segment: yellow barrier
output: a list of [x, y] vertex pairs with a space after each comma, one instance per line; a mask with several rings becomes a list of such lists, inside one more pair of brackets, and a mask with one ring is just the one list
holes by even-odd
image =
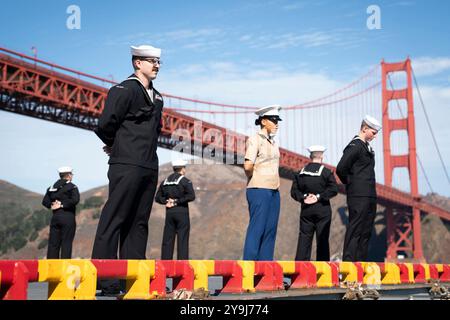
[[250, 261], [238, 260], [237, 263], [241, 266], [242, 270], [243, 279], [242, 280], [242, 289], [248, 292], [255, 292], [254, 283], [255, 262], [254, 261]]
[[281, 266], [284, 275], [291, 275], [296, 273], [296, 270], [295, 261], [275, 261]]
[[364, 275], [363, 280], [363, 284], [370, 285], [381, 285], [381, 275], [380, 268], [377, 263], [369, 262], [361, 262], [362, 268], [363, 266]]
[[151, 299], [155, 297], [155, 295], [150, 293], [150, 280], [155, 274], [155, 260], [128, 260], [127, 263], [126, 292], [123, 298], [124, 300], [129, 299], [138, 299], [147, 300]]
[[394, 263], [385, 263], [384, 266], [385, 266], [384, 271], [382, 269], [381, 274], [382, 278], [381, 279], [381, 283], [383, 284], [390, 285], [401, 284], [400, 273], [400, 268]]
[[189, 264], [190, 264], [194, 271], [194, 290], [203, 288], [206, 291], [208, 291], [208, 276], [214, 274], [215, 267], [214, 263], [216, 262], [213, 260], [189, 260]]
[[38, 280], [40, 282], [48, 282], [48, 300], [71, 300], [75, 299], [80, 300], [95, 300], [96, 287], [97, 271], [94, 265], [88, 260], [48, 259], [50, 260], [40, 260], [38, 266], [38, 271], [39, 275]]
[[328, 263], [324, 262], [310, 262], [315, 265], [316, 271], [317, 283], [317, 287], [331, 287], [333, 286], [332, 277], [332, 272], [331, 267]]
[[352, 262], [340, 262], [339, 265], [339, 272], [342, 276], [342, 277], [341, 281], [358, 282], [358, 269], [356, 265]]

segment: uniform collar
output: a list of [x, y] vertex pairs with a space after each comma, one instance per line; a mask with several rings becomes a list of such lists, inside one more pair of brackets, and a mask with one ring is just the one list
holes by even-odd
[[262, 130], [259, 130], [258, 134], [262, 137], [266, 139], [272, 144], [274, 143], [273, 139], [270, 138], [268, 134], [265, 130], [261, 129]]
[[370, 145], [369, 142], [368, 142], [364, 140], [358, 135], [356, 135], [353, 140], [360, 140], [364, 145], [369, 152], [373, 153], [373, 149]]
[[[144, 93], [144, 94], [152, 105], [155, 102], [153, 102], [155, 98], [155, 93], [153, 89], [153, 83], [151, 80], [149, 83], [149, 89], [146, 89], [142, 81], [134, 74], [132, 74], [125, 80], [135, 80], [139, 82]], [[150, 92], [152, 95], [152, 97], [150, 97]]]
[[151, 80], [149, 83], [149, 87], [150, 88], [146, 89], [142, 81], [134, 74], [130, 75], [127, 79], [131, 79], [136, 80], [140, 83], [145, 90], [152, 90], [153, 88], [153, 83]]

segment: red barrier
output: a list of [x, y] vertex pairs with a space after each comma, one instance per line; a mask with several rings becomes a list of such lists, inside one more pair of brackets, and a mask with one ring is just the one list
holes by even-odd
[[243, 276], [242, 269], [238, 262], [234, 260], [220, 260], [216, 261], [215, 260], [214, 271], [215, 274], [223, 277], [223, 287], [221, 292], [226, 293], [243, 293], [244, 291], [242, 284], [243, 280]]
[[335, 287], [339, 287], [339, 263], [337, 262], [330, 262], [328, 263], [331, 267], [332, 283], [332, 285]]
[[290, 288], [294, 289], [303, 288], [307, 288], [316, 287], [317, 280], [315, 267], [311, 262], [295, 261], [295, 273], [291, 275], [291, 283]]
[[106, 259], [92, 259], [91, 261], [97, 269], [97, 279], [124, 279], [127, 277], [128, 265], [128, 260]]
[[358, 282], [362, 283], [364, 279], [364, 269], [361, 262], [354, 262], [354, 264], [357, 268], [357, 276]]
[[439, 279], [442, 282], [450, 282], [450, 265], [446, 264], [444, 264], [443, 267], [443, 272], [440, 274]]
[[[28, 285], [30, 278], [30, 273], [25, 263], [18, 261], [10, 261], [2, 260], [0, 263], [1, 282], [0, 285], [0, 300], [27, 300], [27, 293]], [[32, 266], [32, 263], [29, 264]]]
[[432, 280], [439, 280], [440, 276], [439, 278], [439, 272], [437, 266], [434, 264], [429, 264], [430, 278]]
[[28, 270], [29, 274], [29, 282], [37, 282], [39, 279], [39, 275], [38, 271], [39, 267], [39, 261], [37, 260], [16, 260], [19, 262], [23, 263]]
[[[187, 260], [158, 260], [165, 269], [165, 276], [168, 277], [173, 278], [172, 290], [180, 289], [193, 290], [194, 286], [194, 271], [192, 267]], [[162, 281], [161, 279], [157, 279], [157, 281]], [[163, 275], [162, 272], [159, 276]]]
[[414, 263], [413, 266], [414, 277], [415, 283], [426, 283], [426, 272], [424, 266], [418, 263]]
[[282, 268], [278, 263], [271, 261], [255, 261], [255, 275], [254, 286], [257, 291], [271, 291], [280, 290], [284, 289], [283, 282], [283, 272]]
[[409, 273], [409, 269], [407, 265], [403, 263], [397, 263], [395, 264], [399, 267], [400, 273], [400, 280], [402, 284], [407, 284], [414, 283], [414, 279], [411, 279]]
[[155, 263], [155, 274], [154, 278], [151, 279], [150, 284], [150, 289], [151, 293], [156, 292], [160, 296], [165, 296], [166, 294], [166, 284], [167, 274], [164, 265], [161, 260], [156, 260]]

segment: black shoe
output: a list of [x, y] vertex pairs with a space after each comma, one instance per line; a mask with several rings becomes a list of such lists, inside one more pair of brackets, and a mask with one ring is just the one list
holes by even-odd
[[96, 293], [96, 296], [101, 297], [117, 297], [124, 293], [123, 292], [119, 290], [102, 290], [98, 293]]

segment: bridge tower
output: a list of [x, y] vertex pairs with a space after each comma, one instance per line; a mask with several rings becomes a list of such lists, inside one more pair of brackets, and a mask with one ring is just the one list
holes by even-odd
[[[397, 63], [387, 63], [382, 61], [381, 65], [382, 69], [382, 114], [385, 186], [392, 186], [392, 179], [394, 168], [407, 168], [410, 180], [410, 192], [415, 199], [419, 200], [418, 180], [417, 169], [414, 112], [411, 61], [409, 58], [407, 60]], [[420, 209], [413, 205], [411, 210], [389, 204], [386, 208], [387, 234], [387, 260], [393, 260], [397, 259], [399, 253], [403, 252], [414, 258], [414, 260], [423, 260], [423, 255], [421, 237]], [[398, 130], [406, 130], [408, 138], [408, 153], [400, 155], [392, 155], [391, 150], [391, 133]], [[402, 89], [395, 89], [389, 90], [387, 86], [387, 80], [391, 81], [388, 74], [393, 72], [406, 72], [406, 87]], [[395, 107], [388, 102], [397, 102], [402, 99], [406, 101], [407, 109], [407, 113], [406, 117], [399, 119], [391, 119], [389, 115], [389, 108]]]

